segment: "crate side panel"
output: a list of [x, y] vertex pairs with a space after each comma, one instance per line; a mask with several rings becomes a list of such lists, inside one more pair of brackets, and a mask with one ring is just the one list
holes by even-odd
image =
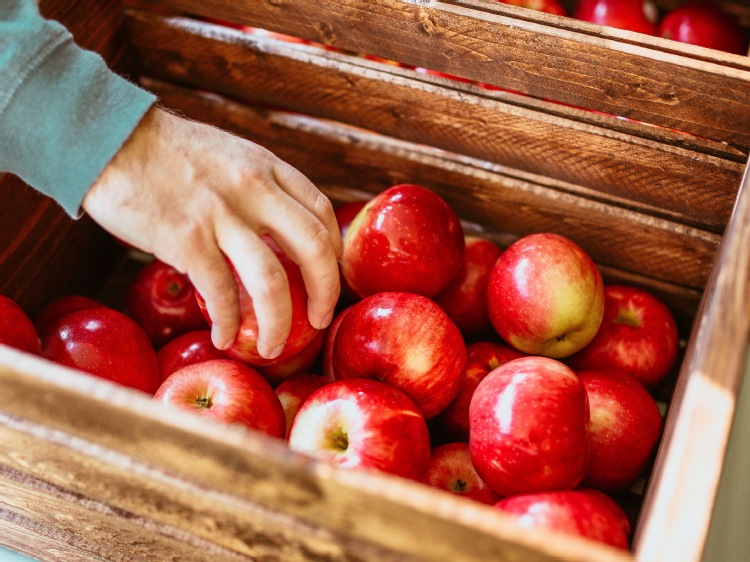
[[656, 142], [505, 103], [478, 86], [457, 84], [447, 87], [440, 80], [405, 69], [378, 70], [377, 65], [358, 57], [329, 53], [323, 50], [253, 36], [185, 19], [177, 20], [134, 14], [130, 20], [131, 37], [139, 53], [142, 73], [219, 92], [240, 99], [245, 99], [345, 122], [388, 135], [491, 161], [587, 189], [589, 195], [721, 232], [729, 216], [745, 160], [735, 161], [671, 145], [682, 136], [665, 133], [669, 142]]

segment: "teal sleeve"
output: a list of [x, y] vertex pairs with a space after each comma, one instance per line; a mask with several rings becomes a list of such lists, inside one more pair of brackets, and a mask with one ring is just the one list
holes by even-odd
[[11, 172], [36, 189], [56, 200], [70, 216], [77, 217], [85, 194], [155, 100], [154, 96], [111, 71], [100, 56], [77, 46], [69, 32], [60, 23], [42, 18], [34, 0], [1, 0], [0, 5], [0, 171]]

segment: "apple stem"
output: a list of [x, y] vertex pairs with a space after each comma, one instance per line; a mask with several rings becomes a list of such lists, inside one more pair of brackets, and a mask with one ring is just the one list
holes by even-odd
[[453, 483], [452, 488], [452, 490], [457, 493], [464, 493], [466, 490], [467, 486], [467, 482], [460, 479], [458, 479]]
[[332, 442], [335, 448], [341, 451], [347, 450], [348, 446], [348, 439], [346, 433], [336, 433], [332, 438]]
[[198, 408], [202, 410], [204, 409], [208, 409], [212, 407], [212, 401], [210, 396], [198, 396], [195, 401]]

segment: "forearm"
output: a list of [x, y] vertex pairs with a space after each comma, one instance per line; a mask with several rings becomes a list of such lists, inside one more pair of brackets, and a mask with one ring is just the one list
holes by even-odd
[[0, 4], [0, 170], [14, 173], [35, 188], [57, 200], [71, 216], [77, 216], [85, 194], [155, 100], [153, 96], [111, 72], [99, 55], [76, 47], [70, 34], [59, 23], [41, 18], [34, 0], [4, 0]]

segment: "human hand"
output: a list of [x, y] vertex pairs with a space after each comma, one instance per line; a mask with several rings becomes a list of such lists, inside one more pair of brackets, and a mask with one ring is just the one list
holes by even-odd
[[339, 294], [339, 275], [337, 261], [341, 251], [341, 238], [331, 203], [304, 175], [262, 147], [208, 125], [187, 120], [153, 106], [83, 199], [83, 207], [92, 219], [115, 236], [184, 272], [205, 299], [212, 322], [212, 340], [220, 350], [231, 346], [240, 324], [238, 290], [226, 259], [230, 258], [253, 301], [259, 327], [258, 352], [269, 360], [280, 354], [291, 327], [291, 301], [285, 272], [271, 249], [260, 238], [269, 233], [286, 254], [300, 266], [308, 293], [308, 316], [313, 327], [324, 328], [330, 323]]

